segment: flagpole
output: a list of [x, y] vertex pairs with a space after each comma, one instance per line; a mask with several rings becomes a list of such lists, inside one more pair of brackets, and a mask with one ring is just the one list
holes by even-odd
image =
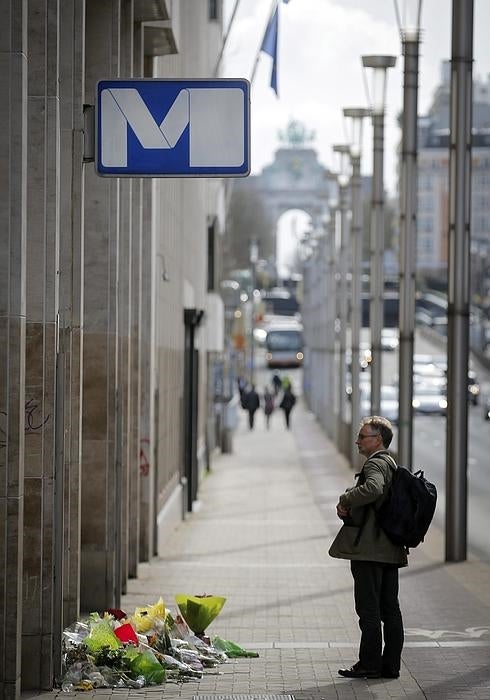
[[[252, 86], [256, 73], [260, 56], [262, 44], [262, 40], [258, 48], [250, 80]], [[268, 19], [266, 25], [266, 29], [268, 26], [272, 19], [275, 10], [278, 4], [278, 0], [272, 0], [271, 7]]]
[[235, 4], [229, 21], [227, 29], [223, 38], [221, 49], [214, 68], [213, 76], [216, 77], [218, 76], [218, 72], [225, 48], [235, 17], [240, 1], [241, 0], [235, 0]]

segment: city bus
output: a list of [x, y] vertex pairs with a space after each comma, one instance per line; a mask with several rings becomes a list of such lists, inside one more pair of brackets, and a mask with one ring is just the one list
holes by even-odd
[[269, 368], [286, 367], [298, 367], [302, 365], [304, 355], [303, 344], [303, 329], [301, 324], [294, 320], [288, 321], [276, 322], [267, 327], [267, 333], [265, 342], [266, 350], [266, 363]]

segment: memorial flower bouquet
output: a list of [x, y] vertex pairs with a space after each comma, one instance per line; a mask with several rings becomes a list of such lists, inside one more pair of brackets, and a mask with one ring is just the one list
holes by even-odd
[[187, 624], [196, 636], [204, 635], [206, 629], [217, 616], [220, 612], [227, 598], [209, 595], [193, 596], [185, 594], [176, 594], [175, 599], [181, 614]]

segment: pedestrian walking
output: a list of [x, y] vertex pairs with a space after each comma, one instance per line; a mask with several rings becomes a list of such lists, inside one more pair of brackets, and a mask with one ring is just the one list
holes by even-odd
[[246, 393], [244, 397], [244, 401], [245, 407], [248, 412], [249, 416], [249, 425], [251, 431], [254, 427], [254, 417], [256, 412], [260, 405], [260, 401], [259, 396], [255, 389], [255, 385], [252, 385], [251, 390]]
[[355, 485], [340, 496], [337, 506], [337, 516], [345, 521], [329, 550], [330, 556], [349, 560], [354, 583], [354, 599], [361, 635], [358, 661], [351, 668], [339, 669], [339, 675], [350, 678], [399, 678], [402, 648], [404, 640], [403, 623], [398, 599], [399, 585], [399, 568], [407, 565], [407, 555], [404, 547], [393, 544], [376, 522], [376, 510], [385, 498], [396, 464], [388, 451], [393, 435], [391, 424], [387, 419], [375, 415], [362, 420], [356, 442], [359, 451], [366, 459]]
[[270, 427], [270, 419], [272, 414], [274, 410], [274, 395], [270, 392], [268, 387], [266, 387], [264, 393], [264, 410], [266, 421], [266, 428], [269, 429]]
[[293, 392], [290, 384], [288, 384], [285, 390], [281, 401], [279, 405], [284, 412], [286, 427], [288, 430], [290, 427], [290, 415], [293, 408], [296, 402], [296, 398]]
[[246, 407], [247, 381], [243, 378], [238, 376], [237, 380], [238, 390], [239, 390], [240, 402], [241, 406], [245, 409]]
[[282, 387], [282, 381], [280, 376], [277, 372], [273, 374], [272, 381], [275, 396], [279, 396], [278, 395]]

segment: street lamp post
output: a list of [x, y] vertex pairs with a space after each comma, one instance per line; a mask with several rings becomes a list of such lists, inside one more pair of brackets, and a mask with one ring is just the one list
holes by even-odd
[[251, 268], [251, 313], [250, 336], [250, 383], [254, 385], [254, 366], [255, 362], [254, 353], [254, 341], [255, 319], [255, 298], [256, 274], [256, 267], [258, 260], [258, 245], [256, 240], [252, 238], [250, 245], [249, 256]]
[[333, 150], [337, 157], [337, 178], [339, 194], [339, 211], [340, 223], [339, 250], [339, 368], [339, 383], [338, 388], [339, 392], [338, 425], [338, 445], [341, 452], [345, 453], [346, 449], [345, 431], [346, 385], [346, 369], [347, 329], [349, 321], [349, 294], [348, 275], [349, 265], [348, 261], [349, 239], [349, 231], [348, 212], [349, 208], [348, 191], [349, 176], [348, 174], [350, 149], [348, 145], [333, 145]]
[[384, 234], [384, 188], [383, 167], [384, 145], [384, 119], [386, 96], [386, 79], [387, 69], [394, 66], [396, 62], [396, 56], [377, 55], [362, 56], [363, 67], [372, 69], [372, 87], [369, 95], [369, 99], [373, 129], [373, 168], [370, 251], [371, 264], [370, 305], [371, 359], [371, 414], [380, 415], [381, 393], [381, 363], [382, 359], [381, 342], [381, 335], [383, 323], [384, 301], [383, 256]]
[[343, 112], [344, 116], [350, 123], [350, 156], [352, 169], [351, 180], [351, 202], [352, 212], [351, 235], [352, 263], [351, 288], [351, 311], [350, 315], [351, 333], [351, 435], [350, 443], [351, 449], [351, 458], [350, 462], [353, 467], [357, 464], [359, 458], [356, 443], [357, 435], [360, 419], [360, 366], [359, 362], [360, 350], [360, 334], [362, 314], [362, 254], [363, 220], [361, 168], [362, 133], [364, 118], [370, 115], [370, 110], [362, 108], [345, 108]]
[[336, 279], [335, 275], [336, 265], [335, 234], [335, 224], [337, 213], [338, 201], [330, 200], [328, 204], [329, 210], [329, 217], [326, 223], [326, 254], [327, 276], [326, 304], [327, 336], [327, 374], [328, 396], [329, 400], [327, 410], [327, 431], [330, 438], [334, 441], [336, 436], [335, 415], [336, 399], [335, 386], [336, 382], [335, 361], [335, 355], [336, 341], [335, 337], [336, 315]]
[[422, 0], [412, 0], [412, 4], [404, 2], [404, 13], [400, 13], [399, 0], [395, 0], [396, 17], [401, 36], [404, 61], [403, 72], [404, 76], [400, 181], [400, 210], [399, 277], [399, 407], [398, 456], [400, 463], [411, 468], [413, 461], [413, 366], [415, 318], [416, 271], [416, 251], [417, 229], [416, 223], [417, 205], [417, 115], [418, 69], [420, 34], [420, 23]]
[[467, 506], [468, 410], [469, 313], [471, 216], [471, 138], [472, 104], [473, 18], [473, 0], [453, 0], [452, 30], [449, 195], [448, 295], [448, 416], [446, 428], [446, 561], [464, 561], [467, 556]]

